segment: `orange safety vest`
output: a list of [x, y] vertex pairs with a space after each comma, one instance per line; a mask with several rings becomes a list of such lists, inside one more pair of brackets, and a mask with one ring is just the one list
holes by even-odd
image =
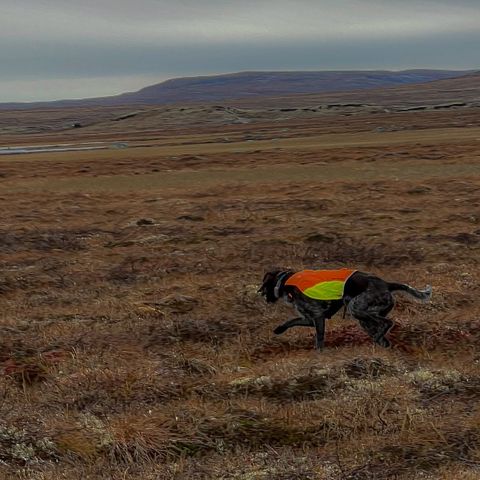
[[318, 300], [337, 300], [342, 299], [344, 291], [345, 284], [348, 279], [357, 270], [345, 269], [337, 270], [305, 270], [292, 274], [285, 283], [285, 285], [295, 286], [305, 295], [310, 298]]

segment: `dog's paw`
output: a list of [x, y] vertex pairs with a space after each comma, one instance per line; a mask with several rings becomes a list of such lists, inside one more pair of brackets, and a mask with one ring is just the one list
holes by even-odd
[[276, 327], [273, 332], [277, 335], [284, 333], [287, 329], [284, 325], [279, 325], [281, 326]]
[[390, 341], [387, 338], [383, 337], [376, 341], [377, 344], [385, 348], [389, 348], [391, 345]]

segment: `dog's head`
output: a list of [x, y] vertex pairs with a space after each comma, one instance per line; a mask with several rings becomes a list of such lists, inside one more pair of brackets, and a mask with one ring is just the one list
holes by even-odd
[[273, 271], [266, 272], [263, 278], [261, 287], [257, 291], [262, 295], [268, 303], [274, 303], [280, 298], [280, 294], [279, 290], [281, 286], [282, 281], [292, 272], [288, 270], [275, 270]]

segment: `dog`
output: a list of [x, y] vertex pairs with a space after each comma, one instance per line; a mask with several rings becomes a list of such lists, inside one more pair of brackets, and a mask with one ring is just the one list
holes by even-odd
[[305, 270], [298, 272], [290, 270], [276, 270], [265, 273], [261, 286], [258, 291], [268, 303], [274, 303], [281, 299], [295, 308], [299, 316], [283, 323], [274, 330], [274, 334], [282, 334], [290, 328], [297, 326], [315, 327], [316, 333], [315, 347], [319, 350], [324, 348], [325, 328], [325, 321], [333, 316], [342, 308], [359, 321], [360, 325], [375, 343], [383, 347], [390, 347], [390, 342], [386, 337], [394, 322], [386, 317], [396, 304], [392, 292], [399, 291], [404, 292], [423, 302], [430, 300], [432, 292], [431, 286], [426, 286], [425, 290], [418, 290], [406, 284], [386, 281], [375, 275], [355, 270], [341, 269], [339, 270]]

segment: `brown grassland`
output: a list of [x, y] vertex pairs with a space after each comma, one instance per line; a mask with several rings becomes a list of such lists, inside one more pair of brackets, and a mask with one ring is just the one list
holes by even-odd
[[[8, 156], [0, 157], [0, 477], [24, 479], [139, 479], [324, 480], [414, 479], [471, 480], [480, 478], [480, 299], [480, 117], [478, 108], [428, 113], [334, 115], [251, 124], [159, 127], [154, 121], [135, 131], [135, 122], [110, 130], [108, 121], [76, 130], [29, 134], [11, 130], [3, 145], [125, 139], [131, 148]], [[265, 270], [275, 266], [298, 268], [351, 266], [419, 287], [432, 283], [434, 292], [431, 304], [421, 304], [399, 294], [389, 350], [374, 346], [355, 321], [339, 316], [328, 323], [325, 351], [313, 351], [313, 331], [296, 328], [277, 338], [272, 329], [292, 314], [285, 305], [267, 306], [255, 293]]]

